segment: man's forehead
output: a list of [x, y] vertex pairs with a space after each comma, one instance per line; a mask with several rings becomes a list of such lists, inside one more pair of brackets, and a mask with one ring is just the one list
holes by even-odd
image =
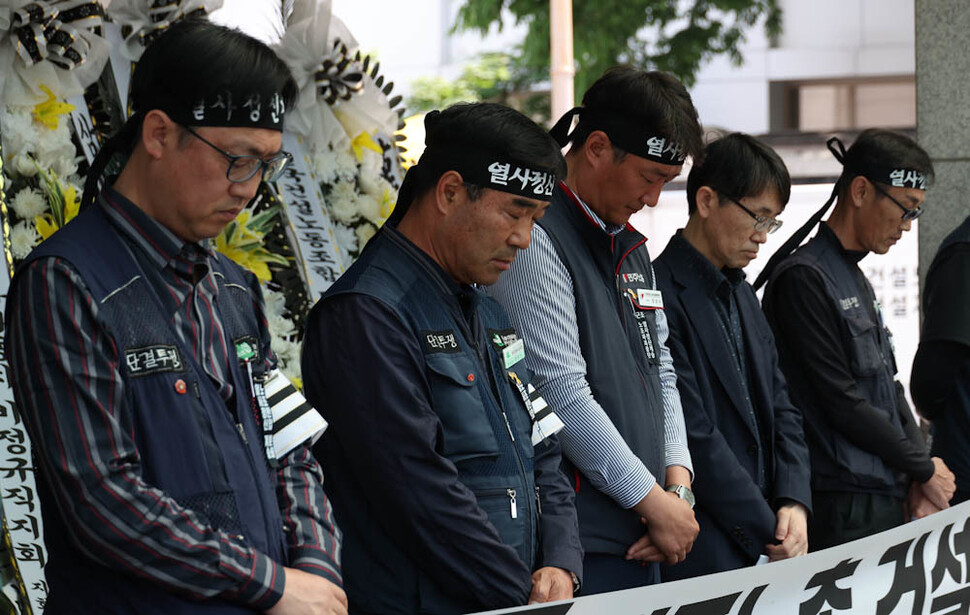
[[242, 127], [203, 127], [197, 129], [218, 144], [235, 153], [261, 155], [271, 154], [280, 151], [282, 143], [282, 133], [273, 129]]
[[680, 175], [683, 165], [670, 165], [657, 162], [634, 154], [626, 157], [634, 163], [639, 172], [659, 178], [663, 178], [669, 181]]

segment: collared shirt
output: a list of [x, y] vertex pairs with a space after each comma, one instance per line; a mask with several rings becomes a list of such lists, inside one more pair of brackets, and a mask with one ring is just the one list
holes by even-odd
[[[221, 597], [262, 611], [274, 605], [282, 594], [285, 579], [281, 566], [236, 536], [211, 528], [142, 478], [139, 453], [133, 442], [119, 352], [99, 321], [99, 307], [71, 263], [53, 257], [35, 260], [24, 271], [11, 300], [9, 342], [12, 381], [37, 454], [70, 531], [89, 557], [104, 565], [153, 581], [168, 590], [200, 598]], [[207, 259], [221, 257], [197, 245], [185, 244], [114, 190], [98, 202], [172, 314], [172, 322], [228, 400], [232, 394], [222, 325], [211, 305], [216, 289]], [[340, 583], [339, 538], [322, 485], [322, 472], [306, 445], [279, 462], [276, 490], [290, 545], [289, 565]], [[274, 363], [265, 326], [261, 341], [267, 362]], [[261, 300], [252, 305], [265, 325]], [[33, 369], [40, 359], [47, 369]], [[254, 281], [254, 297], [260, 297]]]
[[[528, 366], [536, 373], [534, 382], [541, 395], [554, 408], [568, 427], [559, 433], [563, 451], [595, 487], [612, 498], [623, 508], [631, 508], [641, 501], [659, 480], [663, 486], [664, 477], [655, 477], [632, 451], [593, 395], [586, 377], [587, 369], [580, 347], [573, 282], [567, 268], [558, 256], [549, 236], [538, 224], [532, 230], [530, 247], [518, 254], [514, 266], [486, 291], [506, 307], [515, 325], [529, 344]], [[672, 358], [666, 343], [669, 332], [664, 310], [656, 310], [665, 433], [665, 466], [683, 466], [692, 472], [683, 413]], [[605, 232], [613, 236], [625, 227], [607, 224], [581, 200], [577, 199], [589, 217]], [[529, 298], [526, 289], [542, 288], [544, 300], [538, 305]]]

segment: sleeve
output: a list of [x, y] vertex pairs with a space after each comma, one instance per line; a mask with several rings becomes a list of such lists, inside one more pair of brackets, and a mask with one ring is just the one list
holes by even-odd
[[[769, 330], [772, 381], [774, 426], [774, 459], [775, 471], [773, 503], [775, 510], [788, 503], [794, 502], [804, 505], [810, 515], [812, 511], [810, 456], [804, 433], [803, 417], [800, 409], [794, 406], [789, 395], [786, 381], [780, 368], [777, 350], [774, 339]], [[755, 310], [758, 301], [754, 298]]]
[[[335, 522], [331, 506], [323, 487], [324, 476], [321, 467], [311, 452], [311, 443], [308, 441], [279, 460], [277, 471], [277, 498], [286, 529], [286, 536], [289, 547], [288, 566], [320, 576], [338, 585], [343, 585], [339, 558], [340, 534]], [[265, 306], [258, 281], [255, 276], [248, 274], [254, 305], [260, 324], [260, 342], [267, 369], [276, 368], [277, 360], [271, 349], [271, 336], [266, 318]]]
[[682, 466], [691, 472], [691, 480], [694, 480], [693, 464], [688, 446], [687, 432], [681, 396], [678, 386], [678, 377], [673, 358], [668, 345], [670, 330], [665, 310], [657, 310], [656, 321], [659, 345], [660, 363], [659, 367], [664, 411], [665, 447], [665, 467]]
[[797, 363], [792, 366], [814, 391], [815, 407], [801, 409], [804, 413], [813, 412], [819, 414], [835, 430], [860, 449], [880, 457], [893, 468], [911, 475], [915, 480], [926, 481], [933, 475], [934, 467], [924, 446], [910, 439], [907, 434], [896, 429], [859, 392], [840, 338], [838, 317], [826, 297], [823, 282], [817, 273], [803, 265], [784, 271], [773, 283], [773, 294], [776, 335], [783, 337]]
[[432, 407], [422, 346], [391, 310], [375, 299], [354, 295], [331, 298], [313, 310], [307, 325], [302, 365], [310, 403], [327, 402], [322, 408], [330, 426], [324, 438], [338, 438], [340, 450], [360, 452], [348, 465], [339, 469], [343, 479], [368, 487], [361, 491], [382, 526], [437, 584], [485, 610], [525, 603], [531, 590], [531, 573], [511, 547], [503, 543], [472, 492], [459, 480], [457, 468], [440, 453], [442, 426]]
[[573, 573], [582, 581], [582, 567], [583, 551], [580, 541], [577, 515], [575, 508], [575, 493], [561, 469], [560, 445], [557, 436], [552, 436], [535, 447], [534, 468], [536, 485], [539, 490], [540, 505], [539, 532], [541, 550], [538, 567], [549, 566], [558, 567]]
[[219, 597], [262, 611], [272, 607], [283, 594], [284, 569], [240, 538], [217, 530], [143, 480], [140, 457], [131, 435], [132, 418], [119, 365], [119, 353], [98, 317], [98, 306], [75, 271], [63, 261], [51, 258], [35, 261], [20, 273], [7, 305], [8, 333], [7, 341], [15, 398], [31, 437], [35, 455], [48, 481], [65, 528], [75, 546], [98, 564], [150, 581], [168, 590], [199, 599]]
[[924, 315], [922, 338], [914, 361], [911, 379], [911, 391], [918, 410], [923, 416], [931, 420], [936, 420], [946, 408], [946, 403], [963, 368], [970, 363], [970, 319], [966, 318], [970, 311], [970, 245], [957, 245], [937, 255], [931, 268], [931, 274], [927, 277], [923, 303]]
[[920, 341], [913, 366], [911, 381], [911, 392], [919, 413], [927, 419], [933, 421], [940, 419], [946, 410], [948, 400], [953, 393], [957, 380], [970, 363], [970, 347], [958, 342], [941, 340]]
[[[671, 322], [671, 333], [666, 342], [677, 372], [677, 385], [683, 405], [683, 413], [698, 474], [693, 488], [702, 506], [726, 535], [755, 538], [746, 544], [738, 539], [737, 546], [745, 550], [753, 562], [764, 549], [764, 545], [772, 541], [775, 524], [775, 514], [748, 472], [738, 461], [735, 453], [718, 427], [715, 408], [707, 407], [692, 358], [689, 325], [678, 307], [668, 306]], [[741, 534], [737, 533], [734, 528], [741, 528]]]
[[518, 254], [510, 270], [504, 273], [495, 285], [488, 287], [487, 292], [505, 308], [517, 330], [524, 336], [529, 350], [526, 363], [535, 374], [535, 387], [565, 423], [565, 427], [559, 434], [563, 452], [597, 489], [608, 495], [624, 508], [632, 508], [646, 496], [658, 481], [628, 446], [606, 413], [594, 398], [586, 376], [586, 365], [580, 347], [573, 285], [569, 274], [544, 230], [536, 224], [532, 229], [531, 246]]

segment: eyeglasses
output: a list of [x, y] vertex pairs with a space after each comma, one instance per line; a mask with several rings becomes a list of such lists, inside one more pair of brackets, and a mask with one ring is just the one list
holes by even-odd
[[913, 208], [908, 208], [892, 196], [877, 183], [869, 180], [877, 191], [878, 192], [889, 199], [902, 210], [903, 210], [902, 221], [909, 221], [914, 220], [922, 215], [923, 211], [920, 205]]
[[264, 182], [274, 181], [280, 178], [287, 167], [294, 160], [291, 154], [284, 151], [279, 153], [269, 160], [263, 160], [260, 156], [250, 155], [236, 155], [226, 152], [203, 137], [187, 126], [182, 126], [186, 131], [216, 151], [220, 153], [230, 161], [226, 174], [227, 179], [234, 183], [245, 183], [262, 170], [261, 178]]
[[738, 206], [752, 218], [755, 220], [754, 231], [759, 232], [763, 231], [769, 234], [773, 233], [782, 227], [783, 222], [775, 218], [755, 214], [736, 199], [729, 196], [723, 195], [726, 198]]

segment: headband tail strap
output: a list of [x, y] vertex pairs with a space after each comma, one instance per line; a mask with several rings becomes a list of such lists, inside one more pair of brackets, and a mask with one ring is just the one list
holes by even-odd
[[141, 125], [141, 117], [138, 113], [130, 117], [117, 133], [106, 141], [98, 152], [91, 164], [84, 184], [81, 201], [79, 207], [79, 211], [83, 211], [94, 202], [100, 191], [100, 185], [101, 179], [108, 165], [115, 154], [123, 149], [126, 142], [130, 140]]
[[797, 248], [813, 229], [817, 226], [836, 198], [840, 184], [837, 181], [829, 198], [821, 208], [811, 216], [809, 220], [800, 228], [771, 256], [766, 265], [752, 285], [755, 290], [760, 289], [769, 279], [781, 261]]
[[837, 137], [832, 137], [826, 141], [826, 145], [829, 150], [842, 166], [845, 164], [845, 160], [846, 150], [842, 141]]
[[578, 115], [583, 111], [583, 107], [575, 107], [563, 115], [550, 130], [549, 133], [553, 138], [561, 147], [565, 147], [569, 141], [570, 129], [573, 118]]

